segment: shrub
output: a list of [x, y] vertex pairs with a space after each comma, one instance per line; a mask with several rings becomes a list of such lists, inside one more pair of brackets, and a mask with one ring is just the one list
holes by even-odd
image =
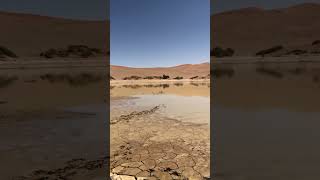
[[314, 45], [320, 44], [320, 40], [316, 40], [311, 44]]
[[275, 46], [271, 48], [263, 50], [260, 51], [255, 54], [258, 56], [262, 56], [272, 53], [276, 52], [283, 49], [283, 46], [279, 45], [280, 46]]
[[170, 77], [170, 76], [163, 74], [162, 79], [169, 79]]
[[142, 79], [150, 79], [148, 80], [153, 79], [155, 78], [152, 76], [147, 76]]
[[7, 57], [17, 58], [18, 56], [13, 52], [7, 48], [3, 46], [0, 46], [0, 55], [9, 56]]
[[183, 77], [178, 76], [174, 78], [173, 79], [179, 80], [183, 79]]
[[65, 49], [54, 49], [52, 48], [42, 53], [39, 55], [47, 58], [60, 57], [67, 57], [70, 55], [76, 56], [78, 57], [87, 58], [96, 54], [101, 54], [102, 52], [100, 49], [96, 48], [89, 48], [88, 46], [84, 45], [70, 45]]
[[133, 76], [123, 78], [123, 80], [136, 80], [143, 79], [141, 77], [133, 75]]
[[217, 58], [226, 57], [230, 57], [234, 55], [234, 50], [230, 48], [224, 49], [220, 47], [217, 47], [213, 49], [210, 52], [210, 56], [219, 57]]
[[292, 54], [297, 55], [305, 54], [308, 52], [305, 50], [295, 49], [297, 50], [293, 50], [286, 53], [286, 55], [288, 55]]

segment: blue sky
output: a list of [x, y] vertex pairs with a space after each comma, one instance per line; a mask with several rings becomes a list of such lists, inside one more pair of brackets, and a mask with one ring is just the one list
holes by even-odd
[[110, 0], [111, 39], [111, 64], [116, 65], [121, 65], [133, 67], [161, 67], [172, 66], [182, 64], [189, 64], [200, 63], [209, 61], [210, 42], [210, 9], [209, 0]]

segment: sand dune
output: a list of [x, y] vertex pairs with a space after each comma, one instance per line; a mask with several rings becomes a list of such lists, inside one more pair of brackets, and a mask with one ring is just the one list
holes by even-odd
[[201, 64], [186, 64], [172, 67], [158, 68], [135, 68], [120, 66], [116, 66], [112, 65], [110, 68], [111, 72], [111, 76], [118, 80], [125, 78], [123, 77], [136, 76], [144, 77], [149, 76], [162, 76], [163, 74], [168, 75], [172, 78], [179, 76], [185, 78], [190, 78], [196, 76], [207, 76], [210, 72], [210, 64], [208, 63], [203, 63]]
[[260, 50], [269, 48], [276, 45], [289, 46], [295, 46], [299, 45], [310, 44], [314, 41], [320, 39], [320, 23], [316, 20], [320, 18], [320, 4], [314, 3], [306, 3], [304, 4], [295, 5], [287, 8], [268, 10], [256, 7], [252, 7], [230, 11], [215, 14], [211, 16], [211, 47], [219, 46], [228, 47], [235, 49], [235, 55], [252, 55]]
[[0, 12], [0, 20], [1, 24], [0, 33], [0, 45], [6, 47], [14, 52], [21, 57], [39, 56], [40, 52], [44, 51], [50, 48], [64, 48], [69, 45], [76, 44], [83, 44], [91, 47], [103, 49], [109, 49], [109, 21], [96, 21], [74, 20], [36, 15], [16, 13]]

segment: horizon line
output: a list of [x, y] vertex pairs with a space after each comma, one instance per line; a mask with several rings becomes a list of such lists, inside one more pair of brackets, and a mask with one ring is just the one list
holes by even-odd
[[126, 67], [129, 68], [138, 68], [136, 69], [141, 68], [169, 68], [181, 66], [186, 65], [194, 65], [206, 64], [210, 64], [210, 61], [206, 61], [206, 62], [197, 63], [193, 63], [193, 64], [192, 63], [180, 64], [168, 66], [162, 66], [146, 67], [138, 67], [128, 66], [122, 65], [110, 64], [110, 66]]
[[316, 5], [320, 6], [320, 2], [306, 2], [304, 3], [293, 3], [293, 4], [282, 7], [269, 8], [260, 6], [247, 6], [236, 8], [224, 10], [216, 12], [210, 12], [210, 15], [216, 15], [229, 12], [240, 10], [251, 8], [254, 8], [267, 11], [278, 10], [286, 9], [298, 6], [305, 5]]
[[1, 10], [0, 8], [0, 14], [17, 15], [33, 16], [38, 17], [46, 18], [57, 19], [67, 20], [74, 21], [78, 21], [95, 22], [99, 22], [110, 21], [110, 17], [103, 18], [99, 19], [87, 18], [82, 18], [70, 17], [55, 15], [47, 15], [36, 13], [14, 11], [6, 10]]

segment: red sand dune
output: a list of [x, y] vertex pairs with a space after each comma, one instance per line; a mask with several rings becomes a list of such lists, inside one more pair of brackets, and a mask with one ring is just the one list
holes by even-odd
[[210, 72], [210, 64], [208, 63], [204, 63], [200, 64], [186, 64], [172, 67], [158, 68], [135, 68], [120, 66], [111, 66], [111, 76], [115, 78], [116, 80], [120, 80], [124, 78], [124, 77], [135, 76], [145, 77], [148, 76], [162, 76], [163, 74], [168, 75], [171, 77], [169, 78], [174, 78], [178, 76], [185, 78], [185, 79], [190, 78], [196, 76], [202, 77], [206, 77]]
[[105, 49], [109, 49], [109, 21], [95, 21], [73, 20], [35, 15], [16, 13], [0, 12], [0, 20], [1, 24], [0, 33], [0, 45], [8, 48], [21, 57], [26, 56], [38, 56], [40, 52], [44, 51], [50, 48], [64, 48], [69, 45], [76, 44], [82, 44], [97, 48]]
[[260, 50], [269, 48], [276, 45], [289, 46], [293, 46], [306, 44], [310, 44], [314, 41], [320, 39], [320, 4], [314, 3], [306, 3], [280, 9], [268, 10], [253, 7], [229, 11], [211, 15], [211, 47], [220, 46], [234, 48], [236, 55], [251, 55]]

